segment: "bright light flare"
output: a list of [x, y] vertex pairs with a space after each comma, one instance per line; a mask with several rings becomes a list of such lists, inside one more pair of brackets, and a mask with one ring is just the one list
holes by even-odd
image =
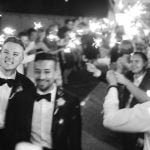
[[111, 34], [110, 40], [110, 44], [109, 45], [112, 49], [113, 45], [114, 47], [117, 41], [116, 36], [116, 34], [114, 32]]
[[139, 20], [142, 15], [147, 11], [143, 10], [145, 9], [141, 2], [137, 1], [137, 2], [134, 6], [130, 6], [126, 9], [125, 9], [123, 13], [117, 13], [116, 16], [116, 21], [118, 25], [122, 25], [124, 28], [125, 33], [129, 39], [132, 39], [134, 36], [139, 34], [140, 27], [141, 29], [143, 25], [139, 22], [137, 22], [137, 18]]
[[80, 39], [76, 38], [73, 42], [77, 45], [81, 45], [81, 43]]
[[89, 27], [92, 32], [96, 32], [96, 31], [101, 29], [100, 23], [92, 20], [90, 20], [89, 23]]
[[72, 32], [70, 32], [69, 31], [68, 36], [72, 39], [76, 38], [76, 33]]
[[37, 30], [43, 27], [42, 23], [40, 22], [34, 22], [34, 29]]
[[48, 40], [53, 41], [58, 41], [59, 40], [58, 36], [53, 34], [49, 34], [47, 37]]
[[72, 41], [70, 40], [68, 44], [67, 43], [67, 47], [75, 49], [73, 48], [76, 48], [76, 44]]
[[82, 29], [77, 29], [76, 31], [78, 35], [83, 35], [84, 34], [84, 30]]
[[65, 48], [64, 51], [64, 53], [71, 53], [71, 49], [69, 48]]
[[6, 37], [4, 36], [6, 35], [2, 34], [0, 36], [0, 45], [3, 45], [4, 42]]
[[124, 6], [122, 0], [120, 0], [118, 4], [118, 8], [121, 10], [122, 10]]
[[9, 35], [14, 35], [16, 30], [10, 27], [5, 27], [3, 30], [4, 34]]
[[97, 48], [102, 46], [102, 38], [93, 38], [94, 42], [93, 45], [96, 49]]

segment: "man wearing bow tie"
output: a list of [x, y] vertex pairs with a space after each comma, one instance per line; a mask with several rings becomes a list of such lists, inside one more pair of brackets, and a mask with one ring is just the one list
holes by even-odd
[[80, 109], [79, 102], [78, 98], [66, 90], [64, 92], [64, 89], [60, 89], [55, 83], [57, 75], [57, 60], [56, 56], [50, 55], [52, 54], [40, 53], [42, 54], [37, 54], [34, 65], [34, 71], [35, 81], [37, 89], [37, 93], [36, 100], [34, 104], [32, 123], [31, 141], [32, 143], [40, 146], [43, 147], [43, 150], [81, 150], [81, 126]]
[[24, 46], [20, 40], [14, 37], [9, 37], [11, 38], [6, 39], [2, 47], [0, 55], [0, 109], [0, 149], [3, 150], [11, 150], [14, 148], [15, 144], [21, 141], [29, 141], [30, 137], [31, 122], [33, 106], [34, 98], [36, 91], [33, 83], [23, 75], [22, 75], [16, 71], [16, 69], [23, 59], [24, 47]]

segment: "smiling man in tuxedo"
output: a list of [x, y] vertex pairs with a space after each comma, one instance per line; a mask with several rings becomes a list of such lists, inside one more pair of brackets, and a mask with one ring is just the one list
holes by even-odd
[[3, 150], [13, 150], [15, 144], [21, 141], [29, 141], [30, 137], [31, 122], [32, 116], [33, 105], [35, 93], [36, 91], [33, 83], [27, 78], [23, 75], [17, 72], [16, 69], [23, 59], [24, 47], [24, 46], [20, 40], [14, 37], [9, 37], [11, 38], [6, 39], [2, 47], [0, 55], [0, 149]]
[[57, 73], [57, 57], [50, 54], [42, 53], [41, 54], [37, 54], [34, 65], [34, 71], [35, 81], [37, 89], [37, 95], [36, 100], [34, 104], [32, 124], [31, 141], [32, 143], [40, 146], [43, 147], [43, 150], [77, 150], [81, 150], [81, 126], [80, 107], [78, 98], [68, 91], [64, 89], [57, 86], [55, 82], [56, 81]]

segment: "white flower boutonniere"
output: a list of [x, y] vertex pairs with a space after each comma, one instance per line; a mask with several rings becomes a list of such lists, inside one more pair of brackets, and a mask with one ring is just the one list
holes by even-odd
[[23, 87], [22, 86], [18, 86], [16, 90], [16, 93], [23, 91]]
[[61, 107], [61, 106], [65, 105], [66, 101], [62, 98], [58, 98], [57, 101], [57, 107]]
[[18, 93], [24, 90], [23, 89], [23, 88], [20, 84], [12, 94], [9, 99], [11, 99]]

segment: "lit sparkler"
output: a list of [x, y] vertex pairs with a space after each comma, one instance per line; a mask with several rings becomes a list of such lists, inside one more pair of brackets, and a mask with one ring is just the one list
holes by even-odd
[[3, 30], [4, 34], [9, 35], [14, 35], [16, 30], [10, 27], [5, 27]]
[[124, 13], [117, 13], [116, 16], [116, 21], [118, 24], [119, 25], [125, 26], [124, 27], [125, 35], [126, 33], [131, 40], [134, 36], [139, 34], [139, 28], [142, 28], [143, 25], [141, 23], [137, 23], [137, 20], [140, 20], [140, 17], [147, 11], [143, 10], [145, 9], [143, 5], [138, 1], [134, 6], [130, 6], [126, 9], [122, 12]]
[[116, 42], [117, 42], [116, 35], [113, 31], [110, 38], [110, 45], [108, 46], [112, 47], [115, 46]]
[[69, 48], [65, 48], [64, 51], [66, 53], [71, 53], [71, 49]]
[[53, 41], [58, 41], [59, 39], [59, 37], [58, 36], [53, 34], [49, 34], [47, 37], [48, 40]]
[[34, 29], [37, 30], [43, 27], [42, 23], [40, 22], [34, 22]]
[[0, 45], [3, 45], [4, 42], [6, 37], [4, 36], [6, 35], [2, 34], [0, 36]]
[[89, 27], [92, 32], [96, 32], [100, 30], [101, 29], [100, 22], [93, 20], [89, 20]]
[[96, 48], [103, 46], [102, 45], [102, 39], [100, 38], [96, 38], [92, 39], [94, 40], [93, 46]]

